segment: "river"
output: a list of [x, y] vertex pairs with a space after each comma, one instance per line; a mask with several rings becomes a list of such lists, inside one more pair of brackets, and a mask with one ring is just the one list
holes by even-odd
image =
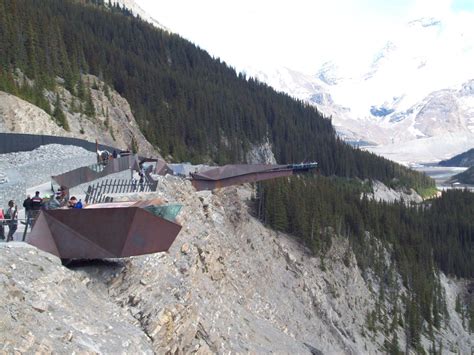
[[474, 185], [466, 185], [457, 183], [453, 184], [448, 181], [453, 176], [468, 169], [465, 167], [446, 167], [440, 166], [420, 165], [422, 166], [413, 167], [414, 170], [425, 172], [429, 176], [434, 179], [438, 188], [443, 190], [453, 188], [467, 188], [474, 191]]

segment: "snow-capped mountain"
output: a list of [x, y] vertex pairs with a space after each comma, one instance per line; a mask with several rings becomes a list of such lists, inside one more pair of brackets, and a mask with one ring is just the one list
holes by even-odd
[[262, 72], [249, 70], [248, 74], [254, 76], [279, 90], [316, 105], [319, 110], [333, 119], [333, 123], [341, 136], [348, 140], [365, 142], [377, 145], [368, 149], [403, 163], [439, 161], [474, 147], [474, 51], [474, 33], [471, 22], [422, 18], [410, 22], [381, 48], [363, 70], [352, 68], [337, 60], [327, 62], [312, 76], [304, 75], [288, 69], [273, 70]]

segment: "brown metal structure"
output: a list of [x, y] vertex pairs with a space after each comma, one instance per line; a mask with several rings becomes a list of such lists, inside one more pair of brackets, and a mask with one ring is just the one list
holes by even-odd
[[139, 159], [141, 164], [148, 162], [156, 163], [155, 164], [154, 170], [149, 173], [153, 172], [155, 174], [164, 176], [164, 175], [168, 174], [172, 174], [173, 172], [169, 167], [167, 163], [164, 159], [160, 158], [152, 158], [140, 157]]
[[156, 174], [164, 176], [164, 175], [172, 173], [172, 171], [167, 164], [165, 160], [161, 159], [157, 159], [156, 162], [155, 171], [154, 171]]
[[82, 209], [67, 209], [45, 210], [41, 212], [32, 230], [27, 239], [28, 243], [63, 259], [86, 259], [117, 258], [168, 251], [182, 227], [174, 221], [165, 219], [150, 212], [149, 207], [162, 205], [161, 199], [135, 202], [110, 203], [90, 205]]
[[129, 169], [139, 170], [139, 165], [137, 156], [131, 155], [109, 160], [107, 164], [95, 164], [78, 168], [57, 176], [52, 176], [52, 179], [58, 183], [58, 185], [63, 186], [69, 189], [76, 186], [93, 181], [100, 178]]
[[193, 186], [198, 190], [212, 190], [214, 189], [238, 184], [255, 182], [280, 177], [289, 176], [293, 174], [293, 169], [291, 165], [277, 165], [259, 164], [247, 165], [244, 164], [240, 165], [227, 165], [220, 167], [212, 168], [196, 173], [191, 174]]

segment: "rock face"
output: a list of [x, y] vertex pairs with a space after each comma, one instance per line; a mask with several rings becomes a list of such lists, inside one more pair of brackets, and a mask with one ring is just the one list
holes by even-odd
[[260, 145], [256, 145], [252, 146], [250, 150], [247, 152], [246, 159], [247, 163], [252, 164], [277, 164], [276, 159], [273, 153], [271, 144], [268, 141]]
[[398, 191], [390, 188], [381, 182], [377, 181], [372, 181], [372, 188], [373, 192], [367, 195], [368, 198], [383, 202], [387, 202], [391, 203], [397, 201], [402, 200], [408, 203], [412, 202], [417, 203], [423, 202], [423, 198], [419, 195], [418, 195], [414, 189], [404, 190]]
[[[0, 295], [4, 301], [0, 306], [0, 352], [11, 353], [57, 352], [68, 353], [78, 352], [101, 353], [151, 353], [151, 341], [137, 325], [136, 320], [122, 308], [109, 301], [106, 294], [101, 294], [100, 290], [90, 290], [87, 285], [93, 283], [86, 275], [63, 268], [59, 259], [25, 244], [12, 242], [0, 244]], [[113, 262], [109, 267], [110, 272], [117, 267]]]
[[73, 136], [65, 131], [52, 120], [50, 115], [36, 106], [25, 101], [17, 97], [0, 91], [0, 132], [7, 132], [41, 134], [41, 133], [45, 134], [61, 136]]
[[[140, 153], [146, 156], [157, 156], [158, 153], [142, 134], [132, 113], [129, 103], [115, 91], [93, 75], [83, 75], [82, 79], [87, 90], [90, 90], [91, 96], [95, 111], [95, 115], [91, 117], [80, 112], [84, 104], [79, 98], [73, 95], [61, 85], [62, 81], [58, 79], [57, 91], [59, 95], [61, 108], [65, 115], [69, 128], [69, 132], [57, 125], [53, 118], [43, 110], [15, 96], [0, 91], [0, 132], [8, 132], [53, 135], [79, 138], [93, 141], [97, 139], [100, 143], [123, 149], [132, 149], [132, 140], [136, 141]], [[56, 92], [45, 92], [45, 95], [54, 111], [56, 103]]]
[[[382, 352], [384, 337], [381, 332], [373, 334], [367, 331], [366, 315], [375, 308], [377, 285], [364, 280], [346, 239], [333, 236], [332, 246], [324, 258], [314, 257], [292, 238], [265, 228], [247, 212], [253, 191], [248, 187], [231, 187], [214, 192], [196, 193], [188, 180], [168, 176], [160, 178], [158, 192], [127, 195], [121, 198], [131, 200], [159, 197], [169, 202], [184, 205], [179, 217], [183, 228], [169, 252], [106, 262], [77, 262], [64, 269], [54, 257], [20, 244], [9, 244], [0, 249], [0, 294], [6, 302], [0, 303], [0, 351], [87, 351], [111, 353], [124, 352], [131, 353], [152, 351], [156, 353], [315, 353], [360, 354]], [[443, 349], [458, 349], [461, 353], [470, 351], [472, 339], [463, 329], [451, 302], [457, 291], [453, 288], [449, 290], [448, 308], [452, 314], [447, 327], [436, 337], [444, 344]], [[397, 336], [403, 348], [404, 336], [401, 327]]]

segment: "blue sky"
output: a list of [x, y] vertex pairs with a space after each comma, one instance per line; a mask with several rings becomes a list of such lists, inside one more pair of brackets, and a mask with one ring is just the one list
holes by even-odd
[[333, 58], [346, 59], [354, 62], [367, 60], [366, 54], [372, 56], [377, 49], [382, 47], [399, 28], [411, 20], [423, 17], [445, 17], [454, 16], [461, 10], [474, 10], [474, 0], [278, 0], [141, 0], [137, 0], [138, 4], [162, 24], [239, 69], [250, 66], [258, 68], [265, 66], [277, 67], [284, 66], [310, 74], [315, 73], [322, 63]]
[[474, 1], [472, 0], [454, 0], [452, 4], [452, 9], [455, 11], [467, 11], [474, 12]]

